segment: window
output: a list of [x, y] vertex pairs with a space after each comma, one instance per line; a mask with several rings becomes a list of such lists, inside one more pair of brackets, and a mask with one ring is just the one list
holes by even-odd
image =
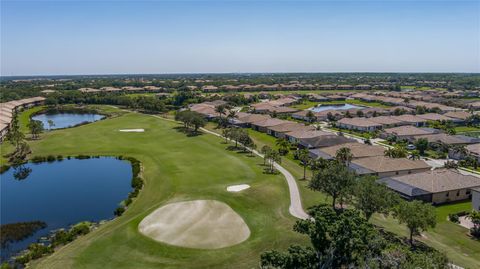
[[399, 175], [399, 172], [397, 171], [394, 173], [397, 175]]
[[459, 196], [460, 194], [460, 190], [457, 190], [456, 196]]
[[449, 192], [447, 192], [446, 195], [446, 197], [449, 197]]
[[470, 195], [471, 193], [470, 189], [469, 191], [468, 189], [466, 192], [466, 195]]

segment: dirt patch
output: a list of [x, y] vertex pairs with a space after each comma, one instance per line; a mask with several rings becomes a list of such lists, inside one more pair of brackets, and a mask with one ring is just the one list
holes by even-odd
[[215, 200], [195, 200], [168, 204], [157, 209], [143, 219], [139, 225], [139, 232], [157, 241], [177, 246], [192, 248], [207, 249], [216, 249], [230, 246], [238, 244], [246, 240], [250, 235], [250, 230], [242, 218], [226, 204]]

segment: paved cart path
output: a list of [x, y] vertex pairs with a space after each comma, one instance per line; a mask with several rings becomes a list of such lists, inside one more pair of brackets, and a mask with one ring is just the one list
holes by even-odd
[[[306, 219], [310, 218], [303, 208], [300, 195], [300, 192], [296, 181], [292, 174], [278, 163], [274, 163], [274, 167], [284, 176], [287, 182], [289, 190], [290, 198], [290, 202], [289, 211], [291, 215], [297, 218], [302, 219]], [[200, 128], [201, 131], [220, 137], [224, 138], [223, 136], [215, 132], [208, 130], [204, 128]], [[155, 115], [151, 115], [154, 117], [165, 120], [179, 123], [171, 119], [166, 118]], [[253, 150], [253, 153], [262, 158], [264, 157], [262, 154], [255, 150]]]

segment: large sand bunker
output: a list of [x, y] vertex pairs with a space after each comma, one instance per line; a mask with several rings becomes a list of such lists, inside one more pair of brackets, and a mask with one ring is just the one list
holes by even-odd
[[143, 234], [155, 240], [169, 244], [184, 247], [206, 249], [216, 249], [231, 246], [245, 241], [250, 236], [250, 230], [242, 218], [226, 204], [218, 201], [210, 200], [196, 200], [169, 204], [159, 208], [143, 219], [139, 225], [139, 231]]

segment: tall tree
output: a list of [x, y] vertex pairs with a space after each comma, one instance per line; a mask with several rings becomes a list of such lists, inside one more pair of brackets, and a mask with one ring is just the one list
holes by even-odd
[[23, 133], [21, 132], [18, 120], [18, 117], [16, 113], [13, 116], [8, 133], [7, 132], [6, 139], [16, 148], [14, 149], [18, 150], [20, 144], [24, 139], [25, 137]]
[[402, 146], [400, 145], [394, 145], [396, 146], [392, 147], [389, 148], [384, 151], [384, 155], [391, 158], [406, 158], [408, 154], [407, 150]]
[[341, 163], [346, 166], [349, 166], [353, 158], [353, 154], [352, 154], [350, 149], [345, 147], [341, 147], [343, 148], [338, 149], [336, 153], [335, 159], [340, 163]]
[[416, 148], [422, 156], [423, 155], [424, 155], [426, 150], [428, 149], [428, 140], [425, 138], [421, 138], [417, 140], [416, 140], [415, 144], [414, 144]]
[[379, 213], [388, 214], [392, 210], [394, 205], [396, 205], [399, 200], [398, 195], [394, 193], [390, 190], [383, 184], [377, 183], [377, 177], [373, 176], [363, 176], [355, 183], [353, 205], [359, 210], [364, 213], [365, 217], [368, 221], [374, 213]]
[[316, 117], [314, 113], [310, 110], [308, 110], [306, 114], [306, 115], [308, 122], [312, 122], [315, 121]]
[[301, 149], [300, 151], [299, 149], [298, 156], [299, 160], [300, 160], [303, 167], [303, 178], [305, 181], [306, 177], [306, 170], [308, 165], [310, 164], [311, 158], [307, 149]]
[[290, 145], [287, 139], [282, 138], [278, 138], [276, 141], [276, 145], [280, 148], [278, 150], [281, 155], [285, 155], [288, 154]]
[[312, 179], [309, 184], [309, 188], [316, 191], [321, 191], [327, 194], [332, 197], [332, 208], [335, 209], [337, 200], [340, 199], [342, 205], [344, 199], [348, 198], [351, 195], [353, 187], [355, 183], [356, 175], [341, 163], [334, 161], [335, 162], [330, 162], [328, 166], [324, 169], [318, 172]]
[[27, 125], [28, 129], [29, 128], [31, 135], [32, 133], [32, 138], [36, 139], [37, 138], [38, 138], [40, 133], [44, 131], [44, 126], [42, 122], [40, 121], [31, 119]]
[[415, 200], [410, 202], [402, 201], [397, 207], [394, 212], [394, 216], [398, 219], [400, 223], [405, 223], [409, 231], [409, 235], [410, 244], [413, 248], [414, 245], [413, 240], [413, 236], [420, 235], [421, 232], [426, 230], [429, 228], [434, 228], [436, 225], [436, 216], [434, 207], [421, 201]]
[[272, 152], [272, 150], [269, 146], [265, 145], [263, 147], [262, 145], [261, 152], [264, 156], [264, 167], [266, 164], [267, 159], [268, 161], [268, 154], [271, 150]]

